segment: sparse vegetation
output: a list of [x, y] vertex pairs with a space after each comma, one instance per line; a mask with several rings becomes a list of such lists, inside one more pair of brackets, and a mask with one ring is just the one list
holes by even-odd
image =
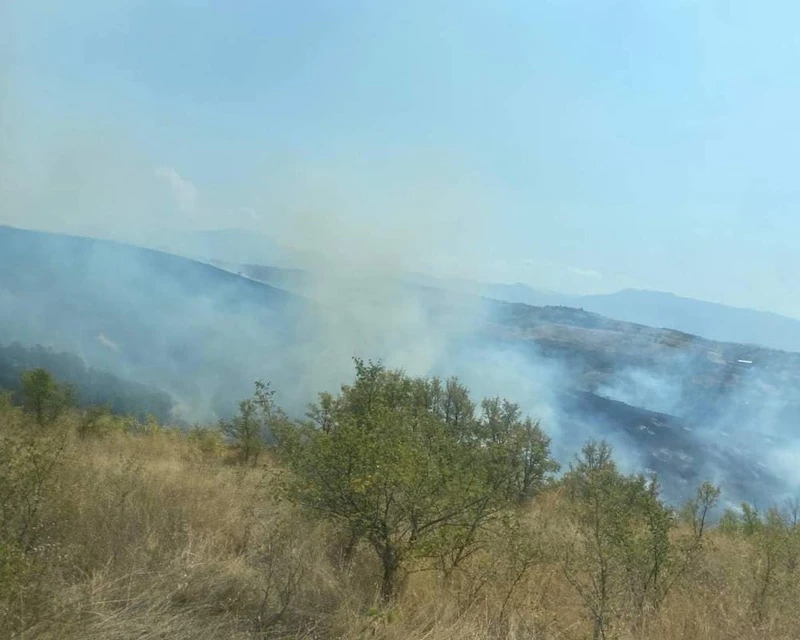
[[55, 381], [48, 371], [41, 368], [23, 372], [22, 379], [22, 389], [21, 393], [23, 405], [27, 411], [31, 414], [40, 428], [44, 428], [56, 421], [60, 416], [74, 404], [74, 393], [72, 389]]
[[[675, 512], [661, 501], [657, 479], [625, 475], [616, 467], [610, 447], [602, 442], [588, 442], [562, 477], [557, 477], [545, 433], [512, 403], [495, 398], [476, 403], [459, 381], [416, 378], [357, 360], [355, 380], [338, 394], [323, 394], [305, 422], [291, 421], [275, 407], [268, 385], [260, 385], [246, 406], [259, 426], [259, 452], [244, 454], [239, 430], [212, 428], [177, 429], [155, 422], [58, 404], [62, 411], [40, 413], [39, 404], [0, 397], [0, 637], [20, 639], [235, 638], [298, 638], [469, 639], [512, 638], [726, 639], [799, 637], [800, 531], [792, 505], [762, 511], [748, 505], [726, 513], [718, 527], [709, 523], [720, 492], [706, 483], [683, 509]], [[60, 383], [39, 373], [25, 378], [48, 398], [59, 398]]]
[[240, 401], [238, 414], [229, 420], [221, 420], [219, 424], [219, 430], [226, 436], [237, 453], [240, 461], [244, 464], [256, 465], [261, 454], [264, 450], [278, 422], [284, 420], [284, 416], [274, 405], [274, 392], [265, 382], [257, 381], [254, 397]]
[[21, 402], [23, 390], [23, 372], [44, 369], [63, 386], [71, 389], [72, 399], [78, 406], [88, 408], [104, 406], [114, 413], [133, 415], [141, 419], [151, 414], [161, 421], [169, 421], [173, 407], [173, 400], [166, 394], [150, 387], [120, 378], [107, 372], [87, 367], [81, 359], [69, 353], [62, 353], [40, 346], [27, 347], [17, 343], [6, 345], [0, 344], [0, 388], [9, 391]]

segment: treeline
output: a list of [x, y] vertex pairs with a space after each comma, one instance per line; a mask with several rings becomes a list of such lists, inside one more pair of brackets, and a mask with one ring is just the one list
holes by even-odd
[[38, 368], [44, 368], [59, 380], [73, 388], [75, 402], [79, 406], [106, 406], [110, 412], [121, 415], [130, 415], [142, 419], [150, 415], [160, 421], [167, 422], [173, 418], [174, 402], [168, 394], [142, 384], [120, 378], [108, 372], [87, 367], [80, 358], [72, 354], [57, 352], [42, 346], [27, 347], [17, 343], [4, 346], [0, 343], [0, 390], [5, 389], [18, 396], [21, 392], [21, 375], [23, 371]]
[[708, 518], [720, 499], [719, 488], [703, 482], [692, 499], [676, 510], [663, 502], [657, 478], [620, 472], [608, 443], [589, 440], [563, 470], [552, 457], [547, 433], [513, 402], [502, 398], [474, 399], [459, 380], [417, 377], [356, 358], [354, 379], [335, 394], [321, 393], [302, 420], [291, 418], [277, 406], [271, 385], [257, 382], [253, 397], [241, 401], [238, 415], [213, 427], [178, 430], [94, 415], [90, 409], [73, 410], [70, 390], [41, 368], [23, 373], [18, 405], [0, 403], [0, 601], [7, 622], [0, 630], [13, 637], [68, 637], [71, 623], [78, 637], [137, 637], [137, 629], [160, 628], [164, 637], [243, 638], [371, 637], [398, 638], [677, 638], [798, 637], [800, 618], [794, 605], [800, 592], [800, 507], [727, 511], [717, 527]]

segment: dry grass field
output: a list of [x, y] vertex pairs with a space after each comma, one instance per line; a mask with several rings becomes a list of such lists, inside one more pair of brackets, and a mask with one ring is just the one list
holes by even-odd
[[[568, 569], [566, 554], [578, 532], [566, 509], [564, 491], [555, 485], [519, 509], [519, 528], [511, 533], [498, 528], [458, 570], [446, 577], [421, 563], [409, 565], [398, 600], [384, 605], [379, 598], [380, 568], [370, 549], [359, 545], [349, 554], [342, 529], [285, 501], [282, 479], [288, 472], [268, 453], [254, 467], [237, 464], [232, 452], [216, 431], [180, 431], [110, 416], [101, 417], [86, 434], [83, 413], [69, 412], [44, 431], [7, 399], [0, 410], [0, 497], [3, 519], [0, 549], [0, 637], [36, 640], [218, 640], [268, 638], [377, 638], [389, 640], [572, 639], [593, 637], [592, 615], [574, 583], [591, 574], [591, 566]], [[681, 640], [797, 639], [800, 635], [797, 527], [782, 527], [780, 537], [761, 525], [752, 533], [710, 529], [692, 563], [677, 575], [659, 609], [637, 619], [626, 597], [610, 599], [607, 638]], [[680, 537], [684, 523], [671, 533]]]

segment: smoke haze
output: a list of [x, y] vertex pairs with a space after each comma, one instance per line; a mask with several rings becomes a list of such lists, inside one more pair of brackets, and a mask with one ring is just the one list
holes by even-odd
[[[488, 63], [473, 45], [485, 22], [446, 42], [474, 64], [463, 69], [449, 48], [436, 59], [426, 55], [441, 40], [438, 20], [365, 22], [352, 34], [334, 17], [301, 16], [285, 34], [274, 29], [279, 20], [241, 24], [227, 14], [203, 23], [204, 8], [169, 2], [166, 9], [141, 3], [72, 7], [3, 3], [0, 15], [0, 224], [115, 240], [227, 264], [221, 269], [120, 245], [3, 231], [0, 275], [0, 342], [40, 343], [77, 354], [89, 364], [170, 392], [183, 419], [209, 421], [230, 413], [258, 379], [271, 380], [283, 405], [298, 415], [319, 390], [333, 391], [352, 376], [352, 356], [377, 359], [415, 375], [460, 376], [476, 396], [505, 395], [541, 421], [563, 463], [590, 437], [606, 437], [614, 444], [623, 469], [665, 469], [668, 494], [682, 497], [697, 480], [720, 481], [729, 498], [769, 501], [798, 489], [798, 448], [792, 434], [800, 414], [798, 356], [738, 345], [726, 345], [568, 311], [504, 305], [480, 297], [492, 291], [473, 282], [512, 278], [597, 293], [635, 284], [641, 271], [655, 283], [700, 290], [702, 281], [736, 300], [750, 293], [761, 307], [793, 309], [790, 278], [765, 276], [747, 232], [735, 240], [718, 234], [740, 202], [732, 197], [696, 226], [691, 213], [706, 207], [708, 194], [686, 183], [686, 158], [675, 156], [672, 180], [660, 179], [664, 149], [674, 150], [675, 122], [659, 148], [646, 134], [637, 151], [618, 146], [629, 123], [616, 120], [634, 100], [576, 92], [569, 75], [538, 68], [525, 55], [531, 40], [507, 23]], [[289, 292], [237, 276], [248, 262], [302, 270]], [[384, 65], [370, 63], [384, 32], [363, 27], [421, 23], [420, 52], [410, 50], [405, 34], [388, 33], [392, 57]], [[792, 274], [797, 252], [776, 251], [777, 239], [796, 237], [790, 224], [772, 212], [775, 235], [761, 235], [781, 274]], [[226, 56], [242, 39], [252, 50], [216, 67], [209, 51]], [[649, 320], [657, 303], [630, 300], [627, 312]], [[690, 283], [662, 270], [692, 264]], [[126, 53], [126, 45], [151, 41], [154, 52]], [[175, 42], [168, 36], [200, 33], [196, 40]], [[528, 69], [523, 78], [503, 75], [516, 67]], [[439, 284], [465, 281], [459, 293]], [[745, 156], [716, 149], [717, 157]], [[66, 73], [85, 65], [86, 75]], [[376, 99], [374, 86], [390, 91]], [[145, 39], [149, 27], [162, 37]]]

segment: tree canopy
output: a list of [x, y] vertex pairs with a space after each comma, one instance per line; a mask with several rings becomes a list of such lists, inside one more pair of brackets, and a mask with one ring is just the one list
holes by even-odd
[[298, 502], [340, 523], [371, 545], [383, 565], [382, 596], [389, 600], [395, 595], [404, 563], [412, 557], [432, 557], [452, 569], [480, 540], [481, 531], [491, 519], [513, 503], [532, 496], [558, 467], [550, 457], [549, 440], [536, 423], [522, 416], [518, 406], [499, 398], [482, 401], [480, 412], [459, 380], [415, 377], [379, 364], [355, 359], [355, 382], [342, 388], [338, 395], [322, 394], [309, 411], [310, 422], [300, 425], [285, 425], [277, 434], [280, 449], [294, 474], [289, 493]]

